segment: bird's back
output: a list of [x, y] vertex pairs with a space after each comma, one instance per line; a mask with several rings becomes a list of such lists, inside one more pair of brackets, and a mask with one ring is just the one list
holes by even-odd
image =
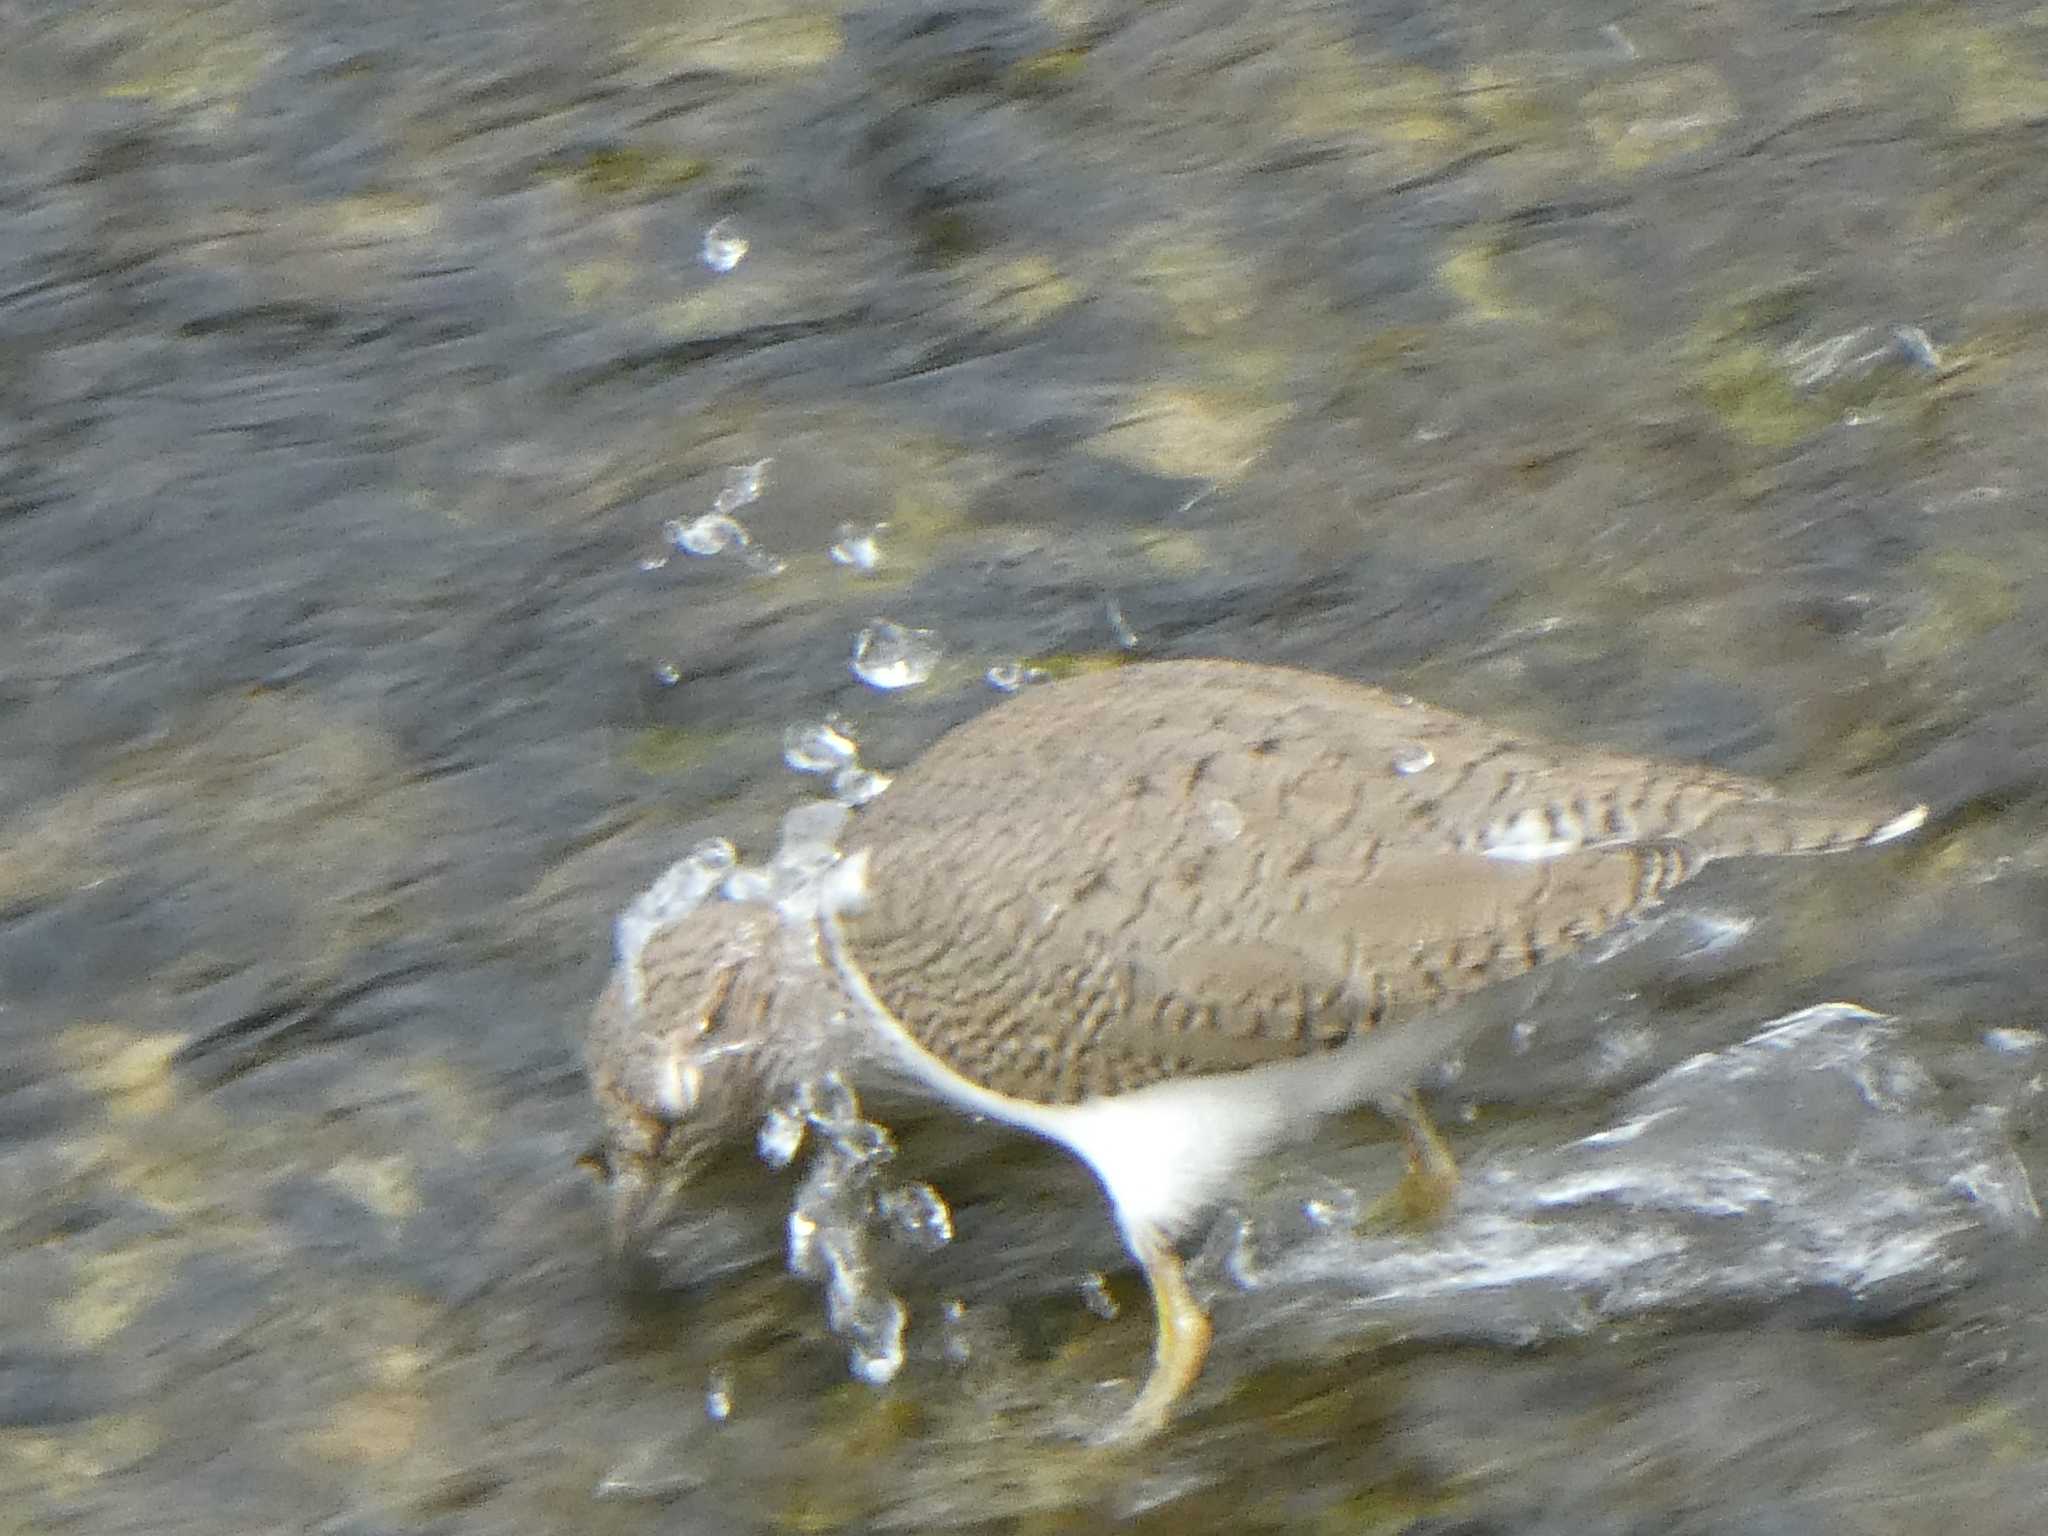
[[1916, 826], [1920, 814], [1783, 799], [1763, 784], [1702, 767], [1550, 745], [1371, 688], [1289, 669], [1209, 661], [1141, 664], [1032, 689], [944, 736], [855, 821], [845, 844], [869, 854], [867, 906], [841, 919], [847, 951], [882, 1002], [920, 1045], [958, 1072], [1011, 1097], [1055, 1104], [1126, 1091], [1171, 1077], [1242, 1068], [1338, 1046], [1355, 1035], [1525, 971], [1619, 926], [1714, 857], [1827, 851], [1878, 842]]

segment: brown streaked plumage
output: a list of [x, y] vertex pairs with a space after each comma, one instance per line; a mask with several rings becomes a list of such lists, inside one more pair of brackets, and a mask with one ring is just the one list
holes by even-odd
[[1033, 689], [947, 734], [841, 837], [848, 858], [801, 917], [758, 903], [714, 903], [657, 930], [614, 980], [590, 1030], [590, 1059], [624, 1207], [646, 1211], [655, 1174], [678, 1168], [704, 1139], [745, 1126], [806, 1070], [847, 1051], [881, 1061], [943, 1098], [1065, 1143], [1097, 1171], [1153, 1290], [1160, 1323], [1154, 1371], [1121, 1432], [1155, 1429], [1200, 1370], [1209, 1325], [1182, 1278], [1171, 1240], [1260, 1152], [1332, 1111], [1369, 1101], [1400, 1123], [1410, 1151], [1410, 1203], [1440, 1207], [1457, 1172], [1411, 1092], [1418, 1073], [1461, 1043], [1455, 1000], [1612, 932], [1713, 859], [1866, 847], [1913, 830], [1925, 809], [1896, 814], [1846, 801], [1804, 801], [1705, 767], [1550, 745], [1377, 690], [1291, 669], [1201, 661], [1142, 664]]

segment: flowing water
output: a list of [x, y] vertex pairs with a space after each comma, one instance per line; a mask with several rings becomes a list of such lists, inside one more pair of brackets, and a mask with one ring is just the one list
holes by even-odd
[[[1669, 5], [1152, 0], [972, 2], [5, 0], [0, 5], [0, 1322], [0, 1531], [646, 1532], [918, 1529], [1567, 1533], [2033, 1532], [2048, 1501], [2048, 1293], [2040, 1231], [2048, 948], [2048, 433], [2048, 16], [2033, 3]], [[1185, 1414], [1152, 1445], [1107, 1455], [1085, 1443], [1142, 1376], [1152, 1323], [1097, 1191], [1066, 1157], [922, 1105], [816, 1089], [713, 1168], [640, 1261], [608, 1257], [576, 1037], [630, 902], [707, 838], [758, 872], [789, 807], [822, 794], [858, 806], [946, 726], [1045, 676], [1131, 657], [1207, 654], [1319, 666], [1561, 738], [1704, 758], [1816, 793], [1848, 785], [1936, 808], [1917, 838], [1865, 856], [1713, 870], [1632, 946], [1505, 997], [1494, 1029], [1428, 1085], [1468, 1177], [1444, 1225], [1420, 1239], [1368, 1219], [1400, 1156], [1369, 1116], [1273, 1157], [1194, 1248], [1219, 1343]]]

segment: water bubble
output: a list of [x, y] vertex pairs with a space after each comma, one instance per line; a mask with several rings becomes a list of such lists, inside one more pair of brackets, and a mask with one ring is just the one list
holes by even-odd
[[929, 677], [943, 650], [932, 630], [911, 628], [880, 618], [862, 630], [856, 640], [850, 664], [855, 677], [881, 691], [892, 691], [920, 684]]
[[723, 513], [709, 513], [683, 525], [678, 519], [665, 524], [664, 532], [675, 547], [691, 556], [704, 557], [719, 554], [732, 547], [746, 548], [750, 543], [747, 531], [737, 520]]
[[1087, 1275], [1080, 1285], [1081, 1298], [1091, 1313], [1106, 1321], [1116, 1320], [1120, 1309], [1109, 1289], [1106, 1278], [1101, 1272], [1095, 1271]]
[[681, 680], [682, 674], [680, 668], [674, 663], [665, 661], [654, 667], [654, 676], [657, 683], [664, 687], [676, 686]]
[[730, 1418], [733, 1408], [732, 1379], [727, 1369], [720, 1367], [711, 1371], [705, 1394], [705, 1409], [707, 1418], [714, 1423], [724, 1423]]
[[1435, 764], [1436, 756], [1432, 750], [1418, 743], [1397, 748], [1390, 760], [1392, 771], [1399, 775], [1410, 776], [1424, 772]]
[[925, 1183], [906, 1183], [885, 1191], [877, 1201], [877, 1214], [890, 1224], [901, 1239], [919, 1248], [934, 1250], [950, 1242], [954, 1233], [949, 1208], [933, 1187]]
[[832, 773], [854, 762], [857, 755], [857, 744], [835, 721], [793, 725], [786, 729], [783, 739], [783, 760], [795, 772], [814, 774]]
[[832, 783], [833, 793], [839, 802], [850, 807], [865, 805], [883, 793], [893, 781], [891, 776], [855, 766], [848, 766], [835, 774]]
[[1014, 693], [1029, 685], [1047, 680], [1049, 674], [1043, 669], [1019, 661], [994, 664], [986, 670], [985, 679], [990, 687], [1003, 693]]
[[787, 1168], [801, 1150], [807, 1129], [804, 1117], [787, 1107], [779, 1106], [770, 1110], [761, 1123], [757, 1138], [757, 1149], [760, 1159], [771, 1168]]
[[713, 224], [704, 235], [700, 254], [703, 264], [715, 272], [724, 273], [732, 271], [747, 256], [750, 246], [748, 240], [738, 233], [732, 219], [723, 219]]
[[881, 521], [864, 529], [852, 523], [839, 524], [835, 541], [829, 548], [829, 554], [834, 563], [866, 573], [874, 571], [882, 561], [877, 536], [890, 525]]

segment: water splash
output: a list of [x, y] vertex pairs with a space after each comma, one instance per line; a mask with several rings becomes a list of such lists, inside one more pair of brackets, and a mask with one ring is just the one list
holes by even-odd
[[[844, 995], [818, 951], [814, 930], [820, 913], [841, 895], [834, 883], [847, 865], [838, 844], [851, 810], [840, 800], [812, 800], [794, 807], [783, 818], [778, 846], [765, 864], [747, 865], [724, 839], [707, 841], [670, 869], [627, 908], [616, 926], [620, 961], [635, 1007], [641, 998], [640, 957], [650, 936], [669, 924], [687, 921], [706, 900], [734, 901], [771, 908], [778, 919], [769, 932], [781, 988], [777, 1006], [815, 1009], [820, 1060], [762, 1117], [755, 1139], [762, 1161], [778, 1169], [805, 1160], [786, 1222], [787, 1267], [823, 1286], [829, 1326], [846, 1342], [852, 1374], [877, 1385], [892, 1380], [903, 1364], [908, 1310], [879, 1278], [868, 1248], [875, 1232], [921, 1252], [944, 1246], [954, 1234], [950, 1209], [931, 1185], [888, 1177], [896, 1150], [889, 1130], [863, 1114], [856, 1092], [831, 1059], [845, 1041]], [[727, 1049], [753, 1049], [755, 1042], [739, 1038]]]
[[648, 940], [661, 929], [686, 917], [723, 881], [737, 858], [732, 844], [722, 838], [702, 842], [692, 853], [672, 866], [622, 912], [614, 927], [616, 959], [623, 975], [628, 1002], [637, 1007], [643, 986], [639, 962]]
[[2041, 1218], [2024, 1170], [1995, 1118], [1943, 1119], [1931, 1077], [1897, 1050], [1893, 1021], [1848, 1004], [1830, 1004], [1783, 1017], [1729, 1049], [1692, 1057], [1630, 1094], [1616, 1123], [1574, 1142], [1472, 1169], [1449, 1218], [1425, 1240], [1358, 1232], [1336, 1212], [1270, 1206], [1224, 1239], [1223, 1272], [1244, 1290], [1315, 1298], [1320, 1326], [1348, 1311], [1414, 1336], [1529, 1341], [1579, 1334], [1611, 1320], [1676, 1306], [1761, 1305], [1801, 1296], [1863, 1321], [1892, 1315], [1955, 1290], [2002, 1249], [2037, 1229]]
[[893, 1379], [903, 1365], [908, 1309], [877, 1277], [869, 1249], [869, 1235], [878, 1228], [924, 1251], [943, 1246], [953, 1236], [950, 1211], [934, 1189], [923, 1183], [886, 1181], [882, 1174], [896, 1153], [888, 1130], [862, 1116], [855, 1093], [838, 1072], [829, 1071], [799, 1086], [784, 1112], [813, 1131], [812, 1156], [794, 1198], [788, 1220], [788, 1266], [794, 1274], [823, 1283], [828, 1327], [848, 1345], [849, 1369], [859, 1379], [879, 1386]]
[[856, 807], [867, 803], [886, 791], [892, 781], [891, 776], [860, 766], [855, 741], [840, 721], [830, 720], [819, 723], [792, 726], [784, 733], [784, 763], [795, 772], [828, 776], [834, 800], [843, 807]]

